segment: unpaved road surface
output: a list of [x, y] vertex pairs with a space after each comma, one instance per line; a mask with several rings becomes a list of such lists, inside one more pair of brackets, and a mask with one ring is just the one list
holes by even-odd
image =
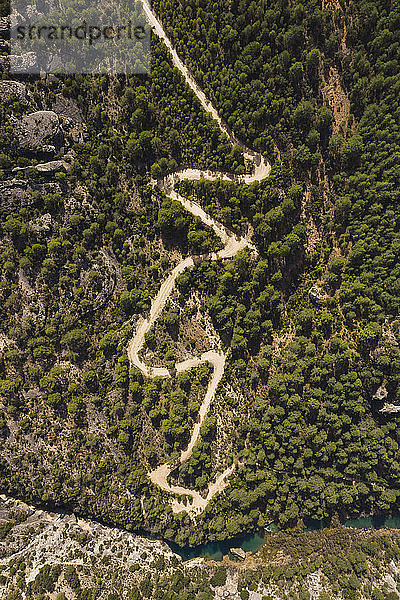
[[[236, 236], [224, 226], [216, 221], [202, 209], [200, 205], [185, 198], [175, 192], [174, 188], [179, 181], [206, 179], [212, 181], [220, 179], [241, 184], [250, 184], [264, 179], [269, 175], [271, 168], [263, 156], [247, 148], [239, 141], [222, 120], [215, 109], [200, 89], [179, 57], [165, 33], [161, 24], [150, 8], [149, 0], [142, 0], [146, 15], [156, 34], [164, 41], [172, 56], [173, 64], [178, 68], [206, 111], [216, 120], [221, 130], [226, 133], [232, 144], [241, 145], [246, 160], [252, 161], [253, 173], [241, 175], [196, 169], [186, 169], [175, 172], [160, 180], [151, 182], [153, 186], [159, 188], [169, 199], [179, 201], [184, 208], [214, 230], [224, 244], [224, 248], [218, 252], [201, 257], [206, 260], [216, 260], [232, 258], [240, 251], [247, 247], [256, 254], [256, 249], [247, 237]], [[160, 316], [174, 288], [177, 277], [187, 269], [195, 266], [195, 257], [187, 257], [176, 266], [162, 284], [157, 295], [152, 302], [149, 317], [140, 319], [134, 336], [128, 346], [128, 356], [131, 364], [140, 369], [144, 376], [149, 378], [158, 377], [172, 377], [167, 367], [149, 367], [140, 359], [139, 354], [145, 343], [145, 336]], [[201, 513], [213, 497], [227, 487], [229, 477], [234, 471], [234, 463], [222, 472], [208, 487], [205, 499], [198, 491], [178, 486], [170, 485], [168, 478], [172, 470], [171, 464], [166, 463], [148, 473], [150, 480], [163, 490], [171, 494], [190, 497], [189, 502], [172, 500], [172, 508], [175, 513], [185, 511], [193, 517]], [[201, 355], [174, 365], [177, 373], [183, 372], [208, 361], [213, 367], [213, 372], [199, 411], [198, 419], [194, 426], [188, 446], [181, 453], [179, 460], [181, 464], [190, 458], [200, 435], [200, 431], [208, 412], [218, 386], [223, 376], [225, 364], [225, 354], [209, 350]]]
[[[169, 50], [172, 57], [173, 64], [181, 72], [189, 86], [195, 94], [204, 110], [211, 114], [212, 118], [217, 122], [220, 128], [229, 138], [232, 144], [241, 146], [244, 152], [245, 159], [253, 162], [254, 168], [254, 173], [242, 176], [241, 182], [249, 184], [255, 181], [260, 181], [268, 176], [271, 169], [270, 165], [261, 154], [255, 152], [245, 146], [235, 135], [221, 118], [216, 110], [204, 93], [199, 87], [187, 68], [181, 60], [165, 32], [160, 22], [152, 10], [150, 4], [149, 0], [142, 0], [142, 2], [146, 16], [155, 33], [161, 38]], [[226, 173], [225, 177], [230, 177]]]

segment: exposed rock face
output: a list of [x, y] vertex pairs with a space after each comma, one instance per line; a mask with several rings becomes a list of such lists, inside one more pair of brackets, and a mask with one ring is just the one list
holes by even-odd
[[387, 402], [388, 396], [388, 392], [384, 383], [377, 390], [373, 396], [372, 395], [372, 400], [378, 402], [384, 402], [383, 407], [378, 411], [381, 413], [400, 413], [400, 405]]
[[373, 396], [373, 400], [381, 401], [387, 398], [388, 394], [385, 385], [381, 385], [378, 389]]
[[62, 171], [66, 172], [66, 165], [63, 161], [59, 160], [54, 160], [56, 161], [52, 161], [45, 163], [37, 164], [35, 167], [36, 170], [40, 172], [47, 173], [53, 173]]
[[50, 214], [46, 213], [34, 221], [31, 226], [33, 231], [37, 233], [44, 233], [46, 234], [51, 232], [52, 228], [52, 218]]
[[28, 72], [33, 70], [37, 70], [38, 66], [37, 60], [37, 56], [35, 52], [25, 52], [27, 53], [16, 55], [10, 55], [10, 57], [1, 57], [5, 59], [3, 63], [3, 60], [1, 66], [5, 72], [9, 72], [11, 64], [14, 72], [19, 73], [17, 72], [23, 73]]
[[55, 146], [48, 144], [46, 144], [42, 146], [41, 150], [43, 153], [54, 154], [55, 154], [56, 150]]
[[27, 169], [34, 169], [39, 172], [44, 173], [53, 174], [61, 171], [65, 172], [67, 169], [66, 162], [59, 160], [50, 161], [45, 163], [41, 163], [36, 165], [32, 165], [27, 167], [17, 167], [11, 170], [14, 172], [23, 171]]
[[[238, 591], [238, 579], [237, 574], [232, 571], [230, 573], [228, 570], [227, 575], [226, 583], [222, 586], [218, 586], [214, 588], [214, 596], [215, 600], [241, 600], [241, 596]], [[256, 593], [258, 592], [251, 591], [249, 595], [249, 600], [262, 600], [261, 594]]]
[[0, 100], [5, 102], [14, 96], [21, 102], [27, 102], [27, 93], [25, 85], [19, 82], [15, 81], [0, 81]]
[[379, 412], [384, 413], [400, 413], [400, 405], [394, 405], [389, 403], [385, 403], [383, 407]]
[[324, 304], [326, 299], [324, 292], [317, 286], [315, 284], [309, 291], [308, 293], [310, 302], [314, 304]]
[[230, 552], [235, 556], [236, 556], [243, 560], [246, 558], [246, 555], [245, 551], [240, 548], [230, 548]]
[[60, 118], [63, 124], [64, 129], [72, 138], [74, 142], [83, 142], [87, 137], [87, 131], [83, 116], [75, 100], [63, 97], [62, 95], [57, 95], [54, 103], [52, 109]]
[[307, 579], [307, 586], [312, 600], [317, 600], [320, 596], [323, 591], [323, 586], [321, 582], [321, 571], [316, 571], [316, 572], [308, 574]]
[[23, 116], [17, 126], [17, 134], [20, 146], [28, 149], [37, 150], [41, 150], [44, 146], [53, 145], [57, 151], [61, 148], [63, 141], [63, 134], [60, 125], [58, 115], [52, 111], [39, 111]]
[[[57, 566], [63, 569], [71, 565], [77, 567], [93, 564], [102, 565], [103, 574], [110, 572], [110, 581], [114, 572], [123, 567], [125, 571], [124, 577], [134, 585], [136, 577], [135, 573], [146, 573], [151, 567], [151, 563], [161, 556], [167, 565], [181, 564], [180, 556], [174, 554], [166, 544], [161, 541], [151, 541], [143, 537], [124, 531], [104, 526], [96, 522], [83, 520], [69, 514], [45, 512], [25, 503], [1, 496], [0, 501], [0, 525], [12, 528], [12, 535], [0, 540], [0, 565], [3, 573], [9, 574], [14, 558], [22, 558], [29, 566], [25, 573], [26, 583], [33, 582], [44, 565]], [[101, 598], [108, 599], [108, 586], [104, 585]], [[4, 597], [5, 588], [1, 580], [0, 585], [0, 598]]]

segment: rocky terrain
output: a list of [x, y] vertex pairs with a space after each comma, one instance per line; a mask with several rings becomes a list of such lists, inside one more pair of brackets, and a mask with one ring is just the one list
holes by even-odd
[[343, 600], [354, 597], [364, 600], [371, 589], [374, 598], [381, 600], [396, 600], [400, 585], [400, 532], [349, 530], [337, 528], [306, 534], [269, 534], [264, 547], [256, 555], [246, 554], [244, 560], [234, 559], [232, 554], [225, 556], [222, 562], [196, 558], [185, 562], [163, 542], [81, 519], [69, 514], [44, 511], [2, 495], [0, 502], [0, 598], [8, 600], [78, 600], [83, 599], [114, 600], [121, 599], [138, 600], [146, 598], [180, 600], [192, 599], [197, 600], [227, 599], [232, 600]]

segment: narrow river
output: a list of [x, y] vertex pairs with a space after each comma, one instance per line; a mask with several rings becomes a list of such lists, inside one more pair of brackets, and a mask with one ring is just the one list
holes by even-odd
[[[217, 561], [221, 561], [225, 556], [229, 554], [230, 548], [240, 548], [246, 552], [256, 553], [267, 542], [268, 536], [268, 532], [261, 530], [255, 533], [233, 538], [223, 541], [209, 542], [192, 548], [188, 547], [181, 547], [173, 543], [168, 543], [172, 550], [184, 560], [188, 560], [199, 557], [205, 557]], [[380, 529], [384, 528], [393, 529], [400, 529], [400, 515], [390, 517], [378, 516], [361, 517], [356, 519], [349, 519], [344, 522], [343, 527], [361, 529]], [[306, 531], [313, 531], [321, 529], [327, 526], [327, 523], [323, 521], [309, 520], [306, 525]], [[276, 530], [276, 526], [272, 526], [270, 530]], [[231, 554], [229, 558], [233, 558]]]

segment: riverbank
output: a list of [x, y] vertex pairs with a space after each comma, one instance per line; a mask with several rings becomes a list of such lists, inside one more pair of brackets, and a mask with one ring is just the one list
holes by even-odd
[[[192, 548], [188, 547], [181, 547], [171, 542], [167, 542], [172, 551], [181, 557], [183, 561], [190, 560], [201, 557], [218, 562], [224, 560], [228, 555], [232, 560], [231, 548], [240, 548], [247, 554], [253, 554], [259, 551], [271, 541], [271, 534], [278, 533], [278, 528], [274, 526], [267, 529], [261, 529], [254, 533], [236, 537], [221, 541], [214, 541], [205, 543]], [[348, 519], [338, 527], [350, 529], [381, 530], [379, 529], [394, 530], [400, 530], [400, 514], [394, 516], [388, 517], [377, 515], [355, 519]], [[304, 533], [318, 531], [325, 529], [334, 529], [323, 521], [308, 520], [305, 524]], [[293, 532], [279, 532], [280, 534], [290, 536]], [[296, 534], [301, 533], [301, 530], [296, 530]]]
[[[199, 548], [176, 553], [164, 542], [78, 518], [72, 514], [51, 513], [11, 498], [0, 497], [0, 598], [19, 598], [21, 590], [27, 590], [29, 597], [45, 597], [40, 591], [51, 591], [51, 598], [60, 597], [78, 600], [87, 591], [97, 589], [96, 600], [106, 600], [129, 597], [163, 598], [174, 600], [181, 597], [182, 583], [198, 593], [197, 598], [261, 600], [264, 596], [280, 600], [304, 598], [319, 599], [322, 593], [330, 600], [341, 600], [345, 597], [365, 599], [371, 596], [352, 596], [346, 593], [352, 589], [377, 589], [382, 595], [376, 596], [385, 600], [390, 593], [397, 593], [400, 570], [400, 529], [384, 529], [387, 522], [375, 523], [380, 529], [356, 529], [350, 519], [345, 526], [290, 532], [262, 532], [244, 537], [239, 541], [246, 555], [244, 560], [229, 554], [229, 547], [238, 547], [238, 538], [208, 545], [208, 561], [203, 544], [203, 556], [196, 556]], [[400, 526], [399, 516], [392, 525]], [[95, 587], [102, 581], [101, 589]], [[362, 518], [358, 524], [365, 524]]]

